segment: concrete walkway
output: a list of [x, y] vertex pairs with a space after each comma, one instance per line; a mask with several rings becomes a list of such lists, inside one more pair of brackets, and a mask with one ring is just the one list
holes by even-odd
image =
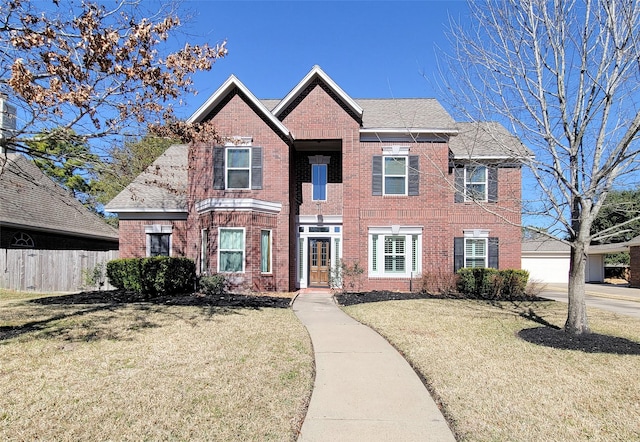
[[316, 375], [314, 388], [305, 420], [298, 441], [456, 441], [441, 413], [425, 387], [411, 367], [390, 344], [374, 331], [349, 317], [336, 306], [330, 293], [308, 293], [299, 294], [293, 305], [294, 312], [309, 331], [315, 352]]

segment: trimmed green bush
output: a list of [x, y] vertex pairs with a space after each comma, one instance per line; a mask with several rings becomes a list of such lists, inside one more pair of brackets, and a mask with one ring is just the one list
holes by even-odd
[[161, 257], [151, 257], [149, 258], [128, 258], [113, 260], [107, 263], [107, 276], [111, 284], [117, 288], [132, 291], [149, 296], [163, 295], [188, 292], [193, 290], [195, 279], [195, 264], [192, 260], [185, 258]]
[[223, 274], [214, 274], [212, 275], [202, 276], [199, 281], [200, 292], [206, 295], [212, 296], [213, 295], [222, 295], [228, 292], [229, 282]]
[[500, 270], [489, 268], [463, 268], [458, 271], [458, 291], [466, 298], [506, 300], [521, 298], [526, 296], [526, 286], [528, 281], [529, 275], [528, 271], [522, 270], [510, 269]]

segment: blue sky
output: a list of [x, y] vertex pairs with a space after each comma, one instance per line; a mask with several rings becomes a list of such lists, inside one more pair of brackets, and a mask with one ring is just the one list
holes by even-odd
[[194, 76], [198, 96], [185, 97], [187, 106], [177, 109], [178, 116], [186, 118], [233, 73], [259, 98], [283, 98], [316, 63], [353, 98], [439, 97], [434, 84], [437, 68], [438, 46], [446, 50], [445, 28], [450, 15], [456, 18], [466, 15], [467, 7], [463, 0], [445, 1], [431, 0], [417, 1], [218, 1], [186, 0], [181, 6], [181, 16], [190, 16], [179, 39], [213, 43], [227, 40], [228, 56], [216, 63], [211, 71]]

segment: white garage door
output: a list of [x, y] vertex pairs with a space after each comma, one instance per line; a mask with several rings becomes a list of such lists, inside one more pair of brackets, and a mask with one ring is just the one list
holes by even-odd
[[568, 283], [569, 261], [569, 257], [521, 257], [522, 269], [529, 271], [531, 280], [548, 283]]

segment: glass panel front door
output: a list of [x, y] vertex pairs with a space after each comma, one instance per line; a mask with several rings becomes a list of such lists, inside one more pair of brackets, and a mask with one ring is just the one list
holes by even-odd
[[309, 281], [311, 286], [316, 286], [329, 287], [330, 254], [330, 242], [329, 238], [309, 238]]

